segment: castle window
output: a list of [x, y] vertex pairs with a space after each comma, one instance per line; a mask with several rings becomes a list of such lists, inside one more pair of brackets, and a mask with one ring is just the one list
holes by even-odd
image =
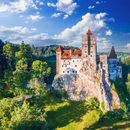
[[69, 71], [66, 72], [69, 73]]
[[73, 61], [74, 63], [74, 60]]
[[77, 67], [77, 65], [74, 66]]
[[64, 74], [64, 71], [63, 72]]

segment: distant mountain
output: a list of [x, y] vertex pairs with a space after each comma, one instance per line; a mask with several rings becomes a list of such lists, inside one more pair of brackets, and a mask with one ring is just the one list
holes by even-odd
[[[34, 55], [39, 56], [46, 56], [44, 57], [52, 56], [56, 54], [56, 49], [60, 46], [58, 45], [50, 45], [48, 46], [36, 47], [32, 46], [32, 50]], [[61, 46], [65, 49], [75, 49], [78, 47], [66, 46]]]
[[[34, 55], [39, 56], [46, 56], [44, 57], [52, 56], [56, 54], [56, 49], [60, 46], [58, 45], [48, 45], [50, 46], [46, 46], [38, 47], [32, 46], [32, 50]], [[118, 57], [121, 58], [125, 57], [130, 56], [130, 53], [121, 52], [117, 52]], [[63, 48], [68, 49], [76, 49], [79, 47], [67, 46], [62, 46]], [[101, 52], [103, 53], [97, 52], [100, 54], [109, 54], [109, 52]]]

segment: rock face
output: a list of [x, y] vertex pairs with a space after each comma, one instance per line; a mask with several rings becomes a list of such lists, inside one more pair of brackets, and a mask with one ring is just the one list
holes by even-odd
[[103, 83], [99, 82], [95, 77], [95, 81], [92, 81], [88, 76], [83, 73], [78, 73], [80, 74], [63, 75], [56, 75], [52, 85], [53, 88], [59, 91], [67, 91], [69, 98], [69, 99], [74, 100], [87, 100], [87, 101], [91, 98], [97, 97], [96, 98], [99, 100], [100, 104], [104, 103], [106, 112], [107, 111], [115, 109], [113, 108], [118, 108], [120, 105], [120, 100], [117, 93], [113, 90], [109, 86], [107, 83]]

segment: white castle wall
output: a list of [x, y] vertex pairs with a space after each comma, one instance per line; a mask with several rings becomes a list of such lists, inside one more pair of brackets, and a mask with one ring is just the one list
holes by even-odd
[[77, 59], [62, 59], [60, 60], [61, 64], [61, 74], [70, 74], [79, 73], [79, 72], [81, 68], [82, 62], [80, 58], [75, 58]]
[[117, 77], [122, 78], [122, 68], [119, 64], [118, 66], [119, 62], [119, 60], [117, 59], [110, 59], [108, 60], [109, 72], [109, 78], [112, 80], [116, 80]]

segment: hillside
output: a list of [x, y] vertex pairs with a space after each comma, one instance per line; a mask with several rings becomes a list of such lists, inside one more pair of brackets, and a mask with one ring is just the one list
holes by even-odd
[[42, 54], [36, 55], [38, 54], [33, 53], [33, 48], [28, 45], [23, 43], [19, 45], [15, 45], [8, 42], [4, 43], [0, 40], [0, 103], [0, 129], [3, 130], [9, 129], [7, 130], [65, 130], [102, 129], [129, 129], [130, 125], [130, 78], [130, 60], [127, 56], [123, 62], [123, 78], [116, 81], [112, 83], [112, 88], [117, 91], [121, 100], [121, 108], [112, 112], [106, 112], [100, 107], [97, 99], [93, 98], [89, 101], [73, 101], [69, 99], [66, 92], [59, 92], [47, 86], [52, 83], [56, 72], [55, 71], [55, 55], [49, 54], [49, 56]]

